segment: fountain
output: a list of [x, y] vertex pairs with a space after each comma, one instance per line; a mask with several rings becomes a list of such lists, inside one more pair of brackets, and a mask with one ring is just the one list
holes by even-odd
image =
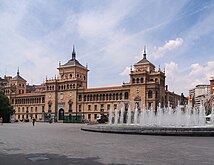
[[163, 107], [159, 104], [156, 110], [150, 109], [146, 109], [144, 105], [141, 110], [136, 104], [134, 111], [131, 111], [130, 104], [126, 113], [123, 105], [120, 111], [120, 116], [118, 112], [118, 109], [114, 110], [114, 114], [111, 109], [109, 112], [109, 121], [108, 125], [95, 126], [94, 128], [82, 128], [82, 130], [96, 131], [99, 132], [122, 133], [139, 134], [162, 135], [169, 135], [204, 136], [214, 136], [214, 115], [213, 110], [210, 116], [210, 122], [206, 121], [205, 109], [201, 104], [199, 108], [192, 107], [189, 105], [179, 105], [174, 109], [170, 106], [169, 102], [167, 107]]

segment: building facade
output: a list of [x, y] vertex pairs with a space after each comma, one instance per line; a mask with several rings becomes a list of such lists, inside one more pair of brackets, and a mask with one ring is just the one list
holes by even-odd
[[116, 109], [120, 110], [123, 106], [127, 112], [129, 105], [133, 112], [135, 108], [141, 109], [144, 106], [155, 111], [158, 105], [167, 106], [169, 101], [173, 108], [177, 106], [178, 102], [182, 99], [180, 95], [170, 92], [165, 84], [165, 73], [159, 69], [156, 70], [154, 65], [149, 61], [147, 60], [145, 51], [144, 49], [143, 59], [136, 63], [130, 71], [130, 80], [128, 83], [124, 83], [120, 86], [107, 87], [101, 88], [87, 88], [88, 76], [88, 70], [87, 66], [83, 66], [77, 59], [75, 50], [73, 48], [72, 57], [67, 63], [63, 64], [59, 63], [58, 70], [59, 73], [57, 77], [51, 79], [47, 79], [44, 85], [30, 87], [26, 85], [26, 81], [20, 76], [18, 71], [16, 76], [14, 78], [10, 77], [7, 78], [7, 84], [4, 89], [5, 93], [10, 99], [15, 111], [15, 116], [17, 120], [30, 119], [35, 118], [38, 120], [46, 120], [52, 118], [59, 122], [66, 121], [74, 122], [76, 120], [82, 120], [95, 121], [98, 115], [108, 115], [110, 109], [114, 110]]
[[206, 111], [208, 111], [210, 108], [210, 85], [196, 85], [196, 87], [190, 90], [189, 91], [190, 98], [192, 98], [194, 100], [193, 105], [194, 106], [198, 108], [199, 108], [199, 107], [201, 104], [205, 106]]
[[214, 79], [213, 77], [210, 81], [210, 97], [211, 95], [210, 99], [210, 103], [211, 109], [214, 113]]

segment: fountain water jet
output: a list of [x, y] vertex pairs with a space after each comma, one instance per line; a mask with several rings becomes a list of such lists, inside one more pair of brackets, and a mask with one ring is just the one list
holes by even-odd
[[[148, 135], [164, 135], [187, 136], [214, 136], [214, 111], [209, 115], [210, 121], [206, 122], [205, 108], [202, 105], [198, 108], [193, 108], [189, 105], [178, 105], [174, 110], [168, 103], [168, 107], [161, 108], [160, 103], [156, 111], [151, 109], [147, 109], [143, 106], [141, 110], [135, 107], [135, 109], [132, 113], [130, 106], [130, 104], [126, 113], [125, 110], [124, 105], [121, 110], [120, 115], [116, 109], [114, 115], [110, 109], [109, 114], [109, 124], [105, 125], [91, 126], [82, 128], [82, 130], [89, 131], [99, 132], [114, 133], [139, 134]], [[124, 120], [126, 123], [124, 125]], [[124, 119], [127, 119], [126, 122]]]

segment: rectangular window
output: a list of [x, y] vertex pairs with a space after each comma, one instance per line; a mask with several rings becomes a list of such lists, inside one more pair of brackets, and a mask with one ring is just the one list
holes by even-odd
[[37, 114], [38, 109], [39, 108], [35, 107], [35, 111]]
[[100, 107], [100, 111], [103, 112], [104, 112], [104, 104], [101, 104]]
[[114, 110], [117, 109], [117, 104], [114, 104]]
[[42, 103], [46, 102], [45, 101], [45, 97], [42, 97]]
[[88, 114], [88, 120], [91, 120], [91, 114]]
[[97, 114], [94, 114], [94, 119], [98, 118], [97, 117]]
[[44, 112], [44, 106], [42, 106], [42, 112]]
[[88, 111], [92, 110], [91, 109], [91, 105], [88, 105]]
[[94, 111], [97, 111], [97, 105], [94, 105]]
[[111, 106], [110, 105], [109, 103], [107, 106], [107, 110], [109, 111]]

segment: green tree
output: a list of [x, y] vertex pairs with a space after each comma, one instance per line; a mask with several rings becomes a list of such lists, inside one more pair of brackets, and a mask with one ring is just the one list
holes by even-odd
[[3, 119], [3, 122], [10, 122], [10, 117], [14, 112], [13, 108], [10, 103], [8, 97], [4, 95], [4, 93], [0, 91], [0, 117], [4, 118]]

